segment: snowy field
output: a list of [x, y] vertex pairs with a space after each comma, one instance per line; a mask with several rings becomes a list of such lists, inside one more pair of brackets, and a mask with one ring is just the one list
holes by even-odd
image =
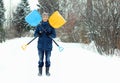
[[4, 43], [0, 44], [0, 83], [120, 83], [120, 58], [116, 57], [110, 57], [102, 56], [95, 52], [91, 51], [88, 50], [92, 49], [92, 47], [87, 49], [85, 48], [81, 48], [84, 47], [80, 44], [72, 43], [66, 43], [58, 42], [60, 45], [64, 47], [64, 51], [60, 52], [59, 53], [58, 49], [56, 45], [54, 45], [51, 58], [51, 63], [52, 65], [50, 70], [51, 76], [49, 77], [47, 77], [44, 72], [43, 70], [43, 76], [41, 77], [37, 76], [38, 72], [37, 63], [38, 63], [38, 59], [37, 48], [36, 49], [37, 44], [37, 40], [36, 40], [29, 45], [25, 51], [22, 50], [21, 47], [22, 44], [26, 43], [32, 39], [33, 38], [29, 38], [25, 37], [27, 38], [18, 38], [11, 40], [9, 40]]

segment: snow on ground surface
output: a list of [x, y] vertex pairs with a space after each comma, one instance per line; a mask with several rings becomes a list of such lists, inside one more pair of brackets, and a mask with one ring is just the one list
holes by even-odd
[[36, 40], [29, 45], [25, 51], [22, 50], [21, 47], [24, 43], [26, 43], [32, 39], [33, 38], [29, 38], [25, 37], [26, 38], [18, 38], [10, 40], [8, 40], [4, 43], [0, 44], [0, 83], [120, 83], [120, 78], [119, 80], [120, 74], [120, 58], [116, 57], [114, 57], [102, 56], [95, 52], [91, 51], [92, 47], [87, 48], [83, 48], [83, 45], [76, 43], [64, 43], [56, 41], [60, 44], [60, 46], [64, 47], [64, 51], [60, 52], [59, 52], [58, 48], [54, 43], [54, 45], [51, 58], [51, 67], [50, 71], [51, 75], [52, 76], [48, 77], [45, 75], [45, 69], [43, 72], [43, 76], [41, 77], [38, 76], [38, 67], [37, 69], [38, 63], [37, 44], [37, 40]]

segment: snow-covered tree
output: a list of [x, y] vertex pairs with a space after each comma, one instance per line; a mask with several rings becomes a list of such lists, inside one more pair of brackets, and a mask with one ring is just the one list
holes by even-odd
[[3, 27], [3, 26], [5, 19], [5, 13], [4, 15], [5, 11], [4, 4], [3, 5], [3, 0], [0, 0], [0, 42], [5, 41], [5, 31]]
[[119, 47], [120, 41], [119, 43], [120, 39], [120, 0], [86, 0], [88, 1], [87, 6], [85, 19], [84, 23], [89, 27], [90, 36], [92, 41], [94, 41], [98, 51], [100, 52], [98, 53], [105, 54], [103, 53], [108, 54], [114, 54], [114, 50], [116, 49], [120, 49], [120, 45]]
[[18, 5], [15, 12], [13, 14], [13, 22], [12, 20], [13, 24], [13, 25], [16, 31], [17, 31], [16, 36], [17, 37], [21, 37], [23, 33], [24, 34], [27, 30], [28, 32], [30, 30], [30, 26], [25, 22], [25, 17], [30, 11], [30, 7], [28, 1], [29, 0], [21, 0], [20, 4], [18, 4]]

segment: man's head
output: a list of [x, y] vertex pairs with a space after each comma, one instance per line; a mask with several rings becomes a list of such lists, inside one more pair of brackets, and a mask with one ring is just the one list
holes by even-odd
[[43, 22], [47, 22], [49, 17], [48, 13], [44, 12], [42, 15]]

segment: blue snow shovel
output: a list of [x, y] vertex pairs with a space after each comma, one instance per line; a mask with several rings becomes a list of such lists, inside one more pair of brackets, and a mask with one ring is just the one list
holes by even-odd
[[32, 12], [28, 14], [25, 18], [25, 21], [32, 26], [34, 26], [34, 27], [38, 25], [42, 20], [42, 16], [41, 15], [37, 10], [33, 10]]
[[57, 46], [60, 52], [61, 52], [65, 49], [63, 47], [59, 46], [55, 40], [49, 36], [52, 40]]
[[[34, 27], [38, 25], [42, 20], [42, 16], [41, 15], [37, 10], [33, 10], [32, 12], [28, 14], [25, 18], [25, 20], [29, 25]], [[27, 46], [34, 40], [38, 37], [33, 38], [29, 43], [28, 41], [28, 43], [21, 46], [22, 49], [25, 50], [26, 50]]]

